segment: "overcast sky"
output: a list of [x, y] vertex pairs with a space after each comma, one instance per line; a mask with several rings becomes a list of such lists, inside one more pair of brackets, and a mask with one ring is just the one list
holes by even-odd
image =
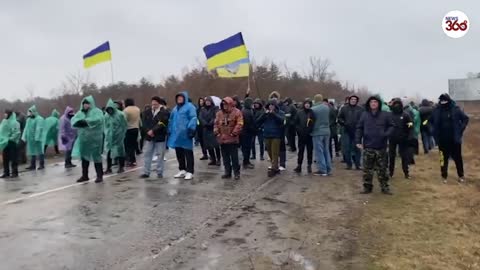
[[[36, 95], [49, 96], [52, 89], [58, 86], [67, 74], [82, 71], [82, 55], [107, 40], [111, 43], [116, 81], [138, 82], [141, 77], [146, 77], [157, 83], [170, 74], [181, 74], [183, 68], [204, 62], [203, 46], [241, 31], [253, 58], [259, 63], [266, 58], [281, 62], [286, 61], [293, 69], [306, 70], [309, 56], [329, 58], [340, 82], [365, 86], [388, 97], [403, 94], [413, 95], [420, 93], [425, 96], [434, 97], [447, 90], [449, 78], [463, 78], [468, 71], [480, 71], [480, 2], [475, 0], [370, 1], [306, 0], [245, 0], [241, 1], [211, 0], [101, 0], [68, 1], [60, 0], [2, 0], [0, 4], [0, 72], [1, 83], [0, 98], [25, 98], [28, 94], [27, 89], [34, 89]], [[464, 38], [452, 39], [444, 34], [441, 27], [442, 18], [449, 10], [465, 11], [471, 21], [470, 30]], [[110, 81], [110, 64], [103, 64], [89, 70], [89, 79], [102, 85]]]

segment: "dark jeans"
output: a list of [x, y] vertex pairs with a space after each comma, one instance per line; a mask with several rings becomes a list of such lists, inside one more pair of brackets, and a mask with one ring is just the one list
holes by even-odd
[[133, 128], [135, 129], [128, 129], [126, 134], [125, 141], [125, 148], [128, 162], [132, 163], [136, 163], [136, 152], [138, 148], [138, 140], [137, 142], [139, 129], [137, 128]]
[[[113, 161], [111, 157], [111, 151], [108, 151], [107, 157], [106, 162], [107, 160], [107, 170], [111, 169], [113, 164]], [[125, 166], [125, 158], [123, 157], [117, 157], [116, 160], [118, 161], [119, 167], [120, 168], [124, 168]]]
[[402, 169], [405, 175], [409, 175], [409, 167], [410, 159], [411, 159], [408, 147], [408, 142], [403, 142], [399, 143], [399, 142], [390, 141], [389, 144], [389, 169], [390, 175], [393, 175], [395, 170], [395, 164], [397, 151], [397, 147], [401, 158]]
[[424, 151], [425, 155], [426, 154], [431, 150], [434, 148], [433, 140], [431, 135], [430, 132], [424, 131], [422, 132], [421, 133], [422, 140]]
[[300, 138], [300, 136], [298, 142], [298, 159], [297, 163], [300, 167], [303, 163], [305, 148], [307, 149], [307, 163], [309, 166], [312, 165], [313, 161], [313, 141], [311, 136], [310, 136]]
[[179, 165], [179, 170], [181, 171], [185, 171], [189, 173], [194, 173], [194, 159], [193, 150], [186, 149], [182, 148], [175, 148], [177, 160]]
[[260, 158], [262, 158], [264, 157], [265, 147], [264, 142], [263, 131], [258, 131], [258, 134], [254, 136], [253, 140], [252, 141], [252, 156], [255, 157], [256, 157], [256, 138], [258, 138], [260, 154]]
[[333, 145], [335, 149], [335, 153], [339, 154], [338, 153], [342, 150], [341, 149], [339, 141], [338, 134], [334, 134], [334, 135], [330, 137], [330, 146], [329, 151], [330, 149], [330, 155], [333, 160]]
[[216, 147], [214, 148], [208, 149], [208, 153], [211, 161], [220, 161], [221, 159], [221, 152], [220, 147]]
[[252, 134], [242, 134], [240, 137], [241, 148], [243, 157], [243, 165], [251, 164], [250, 163], [250, 157], [252, 146], [252, 142], [254, 138]]
[[65, 165], [71, 165], [72, 163], [72, 150], [66, 150], [65, 153]]
[[207, 152], [207, 148], [206, 150], [203, 138], [203, 128], [201, 126], [197, 126], [196, 138], [200, 144], [203, 157], [207, 157], [208, 156]]
[[287, 135], [288, 145], [292, 151], [295, 151], [296, 149], [296, 130], [295, 126], [287, 126], [286, 129]]
[[462, 152], [462, 144], [457, 144], [452, 141], [446, 142], [439, 141], [440, 158], [441, 172], [442, 177], [446, 179], [448, 176], [448, 168], [449, 160], [451, 157], [454, 161], [456, 166], [458, 177], [464, 177], [464, 170]]
[[286, 168], [286, 145], [285, 140], [283, 137], [280, 141], [280, 166]]
[[238, 145], [236, 144], [221, 144], [221, 149], [225, 171], [225, 175], [232, 175], [232, 168], [233, 170], [234, 175], [240, 175], [240, 168], [238, 154]]
[[[12, 142], [8, 142], [8, 145], [4, 148], [3, 153], [3, 158], [4, 174], [8, 176], [10, 176], [10, 172], [14, 175], [18, 175], [18, 147], [16, 143]], [[11, 172], [10, 169], [10, 165], [11, 167]]]
[[347, 165], [347, 166], [351, 168], [353, 164], [354, 163], [356, 167], [360, 167], [361, 153], [360, 149], [355, 145], [354, 136], [350, 136], [348, 133], [344, 133], [345, 145], [345, 161]]

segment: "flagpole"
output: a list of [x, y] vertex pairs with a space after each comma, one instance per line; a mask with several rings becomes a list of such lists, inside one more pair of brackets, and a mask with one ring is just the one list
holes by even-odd
[[115, 81], [114, 80], [114, 72], [113, 65], [113, 61], [112, 60], [110, 61], [111, 73], [112, 85], [113, 85]]

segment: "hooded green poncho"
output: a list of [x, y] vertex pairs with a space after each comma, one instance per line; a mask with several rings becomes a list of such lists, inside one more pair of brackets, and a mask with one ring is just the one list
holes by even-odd
[[[72, 126], [78, 130], [77, 138], [72, 153], [72, 157], [83, 159], [87, 161], [98, 163], [102, 162], [102, 155], [103, 151], [102, 147], [103, 143], [104, 119], [104, 116], [102, 111], [96, 107], [94, 99], [91, 95], [82, 100], [79, 110], [71, 120]], [[75, 127], [77, 122], [84, 120], [87, 122], [88, 126], [79, 128]], [[90, 108], [87, 112], [83, 110], [83, 104], [85, 100], [90, 104]]]
[[105, 113], [105, 132], [104, 130], [105, 138], [105, 150], [110, 152], [111, 158], [114, 159], [118, 157], [125, 157], [126, 154], [124, 141], [127, 130], [127, 122], [125, 117], [123, 113], [117, 109], [117, 105], [110, 99], [107, 104], [106, 109], [111, 108], [113, 109], [113, 114]]
[[7, 119], [5, 119], [1, 122], [0, 127], [0, 151], [3, 151], [10, 141], [11, 142], [18, 144], [21, 136], [20, 125], [16, 118], [16, 114], [12, 113], [10, 117]]
[[28, 117], [22, 138], [22, 141], [26, 142], [27, 148], [27, 155], [30, 156], [44, 155], [45, 135], [45, 122], [44, 118], [40, 116], [34, 104], [28, 111], [35, 117]]
[[55, 109], [52, 112], [51, 116], [45, 119], [45, 129], [46, 127], [45, 134], [46, 134], [45, 145], [52, 146], [57, 145], [58, 143], [59, 122], [60, 113]]

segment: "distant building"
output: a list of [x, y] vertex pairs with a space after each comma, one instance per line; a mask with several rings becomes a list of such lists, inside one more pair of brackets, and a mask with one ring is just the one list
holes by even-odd
[[480, 78], [472, 78], [470, 79], [451, 79], [448, 81], [449, 85], [449, 94], [460, 106], [464, 108], [465, 112], [475, 117], [480, 117]]

